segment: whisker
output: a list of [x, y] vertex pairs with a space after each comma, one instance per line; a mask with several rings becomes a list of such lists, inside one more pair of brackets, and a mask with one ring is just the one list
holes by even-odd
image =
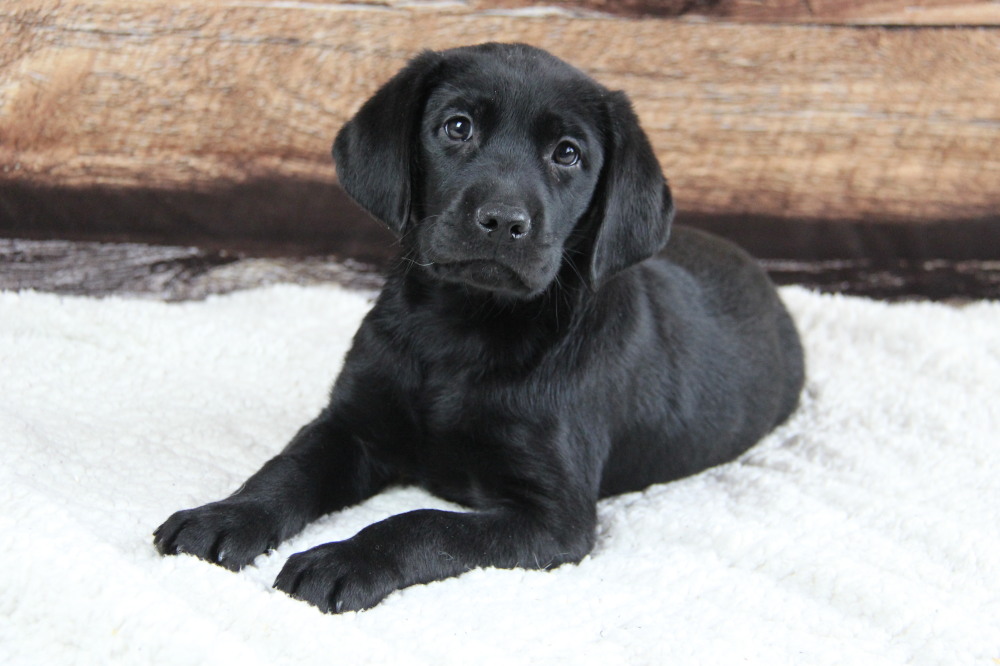
[[562, 251], [563, 260], [570, 268], [582, 284], [587, 284], [587, 280], [583, 276], [570, 255], [568, 250], [564, 248]]
[[405, 231], [397, 238], [397, 244], [404, 250], [399, 259], [403, 262], [403, 272], [404, 276], [408, 275], [414, 266], [427, 267], [435, 265], [434, 260], [424, 263], [417, 260], [412, 257], [413, 252], [412, 248], [407, 248], [407, 242], [419, 226], [442, 216], [441, 214], [435, 214], [412, 220], [410, 224], [405, 225]]
[[415, 265], [423, 267], [428, 267], [436, 264], [432, 261], [426, 263], [422, 263], [410, 258], [411, 257], [404, 256], [401, 258], [405, 261]]

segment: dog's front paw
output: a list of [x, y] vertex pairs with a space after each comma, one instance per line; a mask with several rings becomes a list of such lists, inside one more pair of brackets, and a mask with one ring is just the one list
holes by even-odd
[[369, 550], [350, 540], [322, 545], [290, 557], [275, 581], [274, 587], [292, 596], [316, 606], [323, 612], [337, 613], [371, 608], [392, 592], [401, 586], [401, 576], [398, 568], [391, 563], [391, 558]]
[[154, 531], [154, 544], [159, 552], [164, 555], [187, 553], [234, 571], [240, 570], [257, 556], [278, 546], [280, 528], [271, 512], [258, 502], [230, 498], [193, 509], [176, 512]]

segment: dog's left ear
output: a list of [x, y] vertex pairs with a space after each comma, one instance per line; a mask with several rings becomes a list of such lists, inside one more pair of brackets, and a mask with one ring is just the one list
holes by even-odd
[[379, 89], [339, 131], [332, 148], [339, 183], [357, 203], [400, 236], [410, 214], [414, 145], [420, 125], [429, 80], [442, 60], [438, 53], [427, 51], [416, 57]]
[[643, 131], [628, 99], [623, 92], [611, 92], [606, 99], [605, 154], [601, 180], [590, 210], [594, 239], [590, 257], [589, 281], [595, 289], [616, 273], [657, 253], [666, 245], [674, 214], [674, 207], [670, 191], [648, 139]]

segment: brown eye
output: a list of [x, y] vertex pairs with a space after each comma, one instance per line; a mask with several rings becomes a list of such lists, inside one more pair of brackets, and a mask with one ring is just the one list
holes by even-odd
[[471, 138], [473, 129], [471, 119], [464, 116], [455, 116], [448, 119], [443, 126], [444, 131], [447, 136], [454, 141], [467, 141]]
[[557, 145], [552, 157], [553, 161], [562, 166], [572, 166], [578, 163], [580, 156], [580, 150], [576, 145], [568, 141], [563, 141]]

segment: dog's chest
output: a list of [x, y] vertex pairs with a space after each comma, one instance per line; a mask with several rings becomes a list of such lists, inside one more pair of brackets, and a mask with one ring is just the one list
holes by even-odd
[[427, 377], [415, 400], [418, 437], [414, 438], [408, 457], [408, 471], [414, 481], [446, 499], [477, 507], [487, 506], [509, 494], [508, 485], [513, 482], [519, 469], [523, 468], [522, 454], [529, 441], [538, 439], [538, 412], [523, 408], [524, 383], [499, 380], [455, 367], [451, 372], [436, 373]]

